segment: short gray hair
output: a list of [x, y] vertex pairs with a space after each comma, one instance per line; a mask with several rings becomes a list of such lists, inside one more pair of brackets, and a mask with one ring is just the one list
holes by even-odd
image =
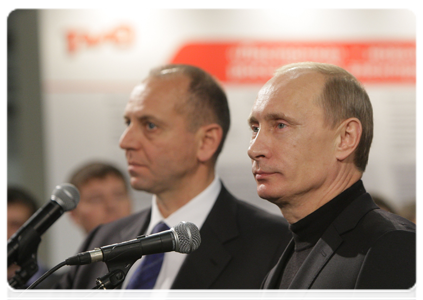
[[312, 62], [301, 62], [286, 65], [275, 71], [275, 77], [295, 70], [302, 70], [316, 72], [325, 76], [326, 78], [325, 84], [321, 94], [318, 98], [318, 102], [324, 110], [326, 116], [332, 128], [348, 118], [355, 117], [361, 122], [363, 130], [360, 140], [355, 153], [354, 162], [357, 168], [362, 172], [364, 172], [367, 164], [371, 145], [373, 137], [373, 109], [368, 95], [361, 83], [350, 73], [342, 68], [331, 64]]
[[196, 131], [200, 126], [216, 123], [222, 128], [222, 139], [219, 146], [214, 155], [216, 160], [221, 151], [230, 126], [230, 116], [229, 107], [226, 95], [223, 89], [215, 78], [205, 71], [197, 67], [183, 64], [169, 64], [151, 70], [149, 77], [158, 78], [169, 76], [178, 76], [183, 75], [190, 79], [190, 83], [188, 89], [189, 96], [186, 102], [176, 106], [176, 109], [181, 113], [187, 116], [189, 126], [191, 130]]

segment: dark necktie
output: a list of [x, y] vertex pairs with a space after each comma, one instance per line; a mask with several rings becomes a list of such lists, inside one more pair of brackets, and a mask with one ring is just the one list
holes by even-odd
[[[134, 273], [129, 282], [126, 289], [153, 289], [157, 280], [163, 261], [164, 257], [164, 253], [158, 253], [154, 254], [146, 255], [141, 263]], [[159, 222], [153, 229], [151, 233], [156, 233], [170, 229], [165, 223]]]

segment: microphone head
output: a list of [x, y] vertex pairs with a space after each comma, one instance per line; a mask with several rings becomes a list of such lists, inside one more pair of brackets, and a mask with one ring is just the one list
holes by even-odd
[[73, 185], [68, 183], [64, 183], [64, 184], [57, 185], [53, 191], [51, 198], [51, 200], [52, 200], [56, 202], [62, 207], [65, 212], [68, 211], [72, 210], [76, 207], [79, 202], [80, 198], [80, 195], [78, 189]]
[[176, 235], [176, 239], [177, 243], [176, 244], [175, 251], [182, 253], [190, 253], [194, 251], [199, 247], [201, 242], [201, 238], [200, 233], [196, 225], [192, 223], [183, 221], [173, 228]]

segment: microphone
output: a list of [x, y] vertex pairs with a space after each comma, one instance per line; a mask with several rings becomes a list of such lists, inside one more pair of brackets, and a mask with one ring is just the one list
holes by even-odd
[[69, 258], [65, 261], [66, 265], [81, 265], [88, 264], [100, 261], [107, 262], [111, 262], [115, 263], [121, 261], [134, 261], [140, 258], [144, 255], [167, 252], [174, 251], [181, 253], [190, 253], [196, 250], [199, 246], [201, 242], [201, 238], [198, 228], [193, 223], [187, 222], [181, 222], [176, 226], [168, 230], [146, 236], [144, 235], [140, 236], [135, 239], [123, 242], [105, 246], [89, 251], [80, 253], [75, 256]]
[[19, 265], [33, 255], [37, 250], [38, 245], [41, 240], [41, 235], [65, 212], [74, 209], [78, 204], [80, 197], [79, 193], [76, 187], [71, 184], [64, 183], [66, 184], [57, 185], [53, 191], [49, 202], [35, 212], [25, 223], [8, 241], [8, 267], [13, 263], [17, 263]]

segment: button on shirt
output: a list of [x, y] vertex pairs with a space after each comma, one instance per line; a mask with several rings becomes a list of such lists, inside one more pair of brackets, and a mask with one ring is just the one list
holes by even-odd
[[[162, 216], [157, 206], [156, 197], [153, 195], [150, 223], [146, 233], [150, 233], [156, 224], [162, 221], [170, 227], [174, 227], [182, 221], [192, 222], [200, 229], [206, 219], [216, 200], [221, 190], [221, 183], [219, 178], [216, 175], [213, 182], [202, 192], [182, 207], [165, 219]], [[170, 289], [173, 282], [187, 254], [179, 253], [174, 251], [165, 253], [162, 267], [154, 289]], [[141, 258], [134, 263], [127, 275], [123, 284], [122, 288], [126, 288], [130, 278], [141, 262], [143, 258]]]

